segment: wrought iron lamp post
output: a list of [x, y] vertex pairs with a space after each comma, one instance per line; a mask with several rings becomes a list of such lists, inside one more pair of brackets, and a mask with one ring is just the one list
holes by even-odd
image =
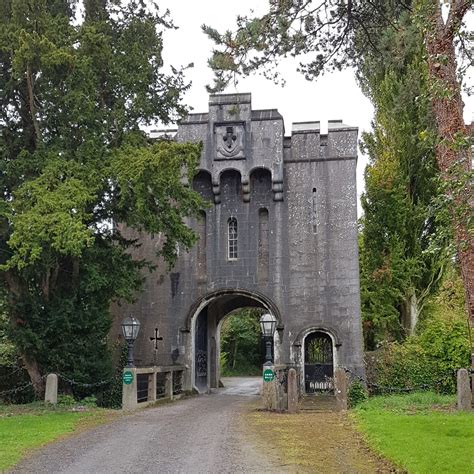
[[123, 320], [121, 324], [122, 332], [123, 336], [126, 341], [128, 346], [127, 367], [134, 367], [133, 346], [136, 339], [138, 335], [140, 327], [140, 323], [137, 319], [130, 315]]
[[265, 359], [266, 360], [265, 365], [272, 365], [272, 343], [275, 330], [276, 326], [276, 318], [272, 314], [266, 313], [261, 316], [260, 321], [260, 325], [262, 333], [265, 343], [266, 350]]

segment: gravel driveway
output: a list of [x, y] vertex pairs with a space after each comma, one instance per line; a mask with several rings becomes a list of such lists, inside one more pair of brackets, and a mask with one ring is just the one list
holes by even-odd
[[12, 472], [57, 473], [195, 473], [284, 472], [283, 468], [265, 455], [265, 449], [256, 448], [250, 434], [245, 432], [240, 415], [255, 398], [261, 378], [228, 381], [228, 387], [214, 394], [199, 396], [154, 408], [146, 409], [48, 446], [21, 462]]

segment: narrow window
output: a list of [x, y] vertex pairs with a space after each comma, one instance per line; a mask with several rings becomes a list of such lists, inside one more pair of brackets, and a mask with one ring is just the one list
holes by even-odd
[[238, 231], [237, 218], [231, 217], [228, 221], [228, 260], [237, 260], [238, 256]]
[[313, 188], [312, 193], [312, 214], [311, 218], [312, 222], [312, 228], [313, 234], [317, 234], [317, 199], [316, 188]]
[[207, 251], [206, 232], [206, 213], [202, 211], [197, 222], [197, 232], [199, 239], [197, 245], [197, 274], [198, 280], [206, 280], [206, 275], [207, 271], [206, 266], [206, 255]]
[[259, 281], [268, 281], [269, 254], [269, 231], [268, 214], [268, 210], [264, 208], [259, 210], [259, 224], [258, 247], [258, 270], [257, 275]]

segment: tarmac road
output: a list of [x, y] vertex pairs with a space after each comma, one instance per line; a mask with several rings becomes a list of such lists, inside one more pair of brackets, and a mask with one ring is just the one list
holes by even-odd
[[200, 473], [285, 472], [264, 454], [266, 450], [256, 448], [242, 424], [240, 415], [258, 393], [261, 378], [240, 378], [224, 381], [228, 386], [214, 394], [204, 395], [144, 410], [47, 446], [19, 464], [12, 472], [31, 473]]

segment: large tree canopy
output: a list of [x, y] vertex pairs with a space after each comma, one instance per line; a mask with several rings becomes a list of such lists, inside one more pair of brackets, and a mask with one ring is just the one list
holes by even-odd
[[220, 33], [211, 27], [203, 26], [204, 30], [217, 44], [209, 64], [216, 70], [216, 80], [213, 89], [220, 90], [233, 78], [240, 74], [246, 75], [258, 69], [263, 69], [268, 77], [277, 78], [274, 68], [280, 58], [290, 55], [302, 58], [300, 69], [308, 79], [313, 79], [327, 69], [339, 69], [346, 66], [359, 66], [366, 55], [379, 52], [379, 37], [390, 24], [399, 30], [400, 26], [395, 20], [406, 10], [421, 28], [426, 61], [428, 68], [428, 87], [430, 103], [436, 127], [436, 160], [444, 181], [445, 201], [449, 209], [457, 247], [457, 254], [466, 294], [467, 312], [474, 327], [474, 253], [472, 168], [469, 133], [463, 119], [463, 106], [456, 51], [457, 44], [460, 52], [470, 54], [472, 47], [472, 31], [466, 31], [465, 19], [468, 12], [473, 10], [474, 0], [373, 0], [269, 0], [267, 13], [259, 17], [238, 17], [236, 30]]
[[0, 3], [0, 190], [0, 281], [7, 293], [12, 338], [17, 345], [37, 391], [43, 388], [42, 376], [47, 370], [59, 371], [80, 380], [98, 380], [108, 371], [106, 338], [110, 325], [109, 307], [112, 300], [120, 298], [132, 299], [142, 283], [141, 271], [147, 262], [133, 260], [127, 249], [136, 244], [125, 237], [117, 221], [132, 229], [165, 235], [161, 253], [168, 262], [173, 263], [177, 244], [189, 249], [196, 237], [183, 223], [183, 217], [196, 214], [202, 206], [201, 199], [182, 182], [191, 178], [200, 155], [200, 146], [165, 141], [150, 143], [140, 127], [159, 121], [169, 123], [186, 112], [180, 98], [186, 89], [182, 71], [162, 72], [162, 29], [171, 26], [167, 15], [142, 0], [85, 0], [82, 19], [78, 20], [75, 10], [79, 3], [68, 0], [5, 0]]

